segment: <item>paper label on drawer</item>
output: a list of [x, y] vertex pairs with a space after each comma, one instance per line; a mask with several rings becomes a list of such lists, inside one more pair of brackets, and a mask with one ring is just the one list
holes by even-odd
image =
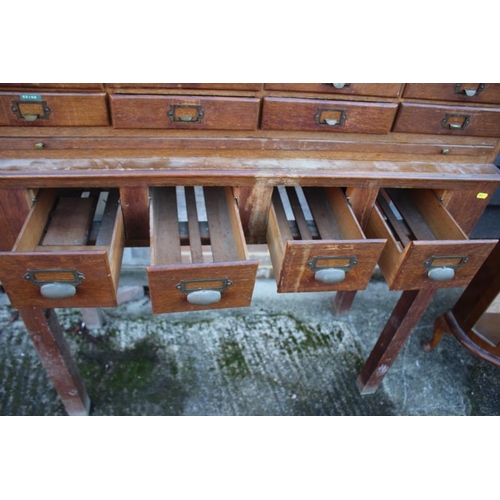
[[20, 94], [20, 100], [26, 102], [41, 102], [42, 100], [42, 96], [39, 94]]
[[478, 199], [486, 199], [488, 197], [488, 193], [478, 193], [477, 196]]

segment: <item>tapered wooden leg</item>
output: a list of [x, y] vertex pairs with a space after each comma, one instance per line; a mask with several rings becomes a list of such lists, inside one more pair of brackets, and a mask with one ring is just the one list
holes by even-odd
[[438, 345], [445, 333], [449, 333], [450, 329], [444, 315], [437, 318], [434, 323], [434, 331], [433, 336], [430, 341], [423, 341], [422, 346], [424, 350], [428, 352], [435, 348]]
[[435, 290], [414, 290], [410, 291], [404, 291], [383, 330], [377, 342], [369, 356], [357, 380], [358, 389], [362, 395], [371, 394], [377, 390], [383, 379], [395, 360], [435, 294]]
[[62, 401], [66, 410], [69, 415], [89, 415], [90, 401], [67, 343], [55, 313], [52, 309], [45, 310], [41, 309], [19, 309], [19, 313], [26, 327], [43, 365]]
[[356, 291], [341, 291], [336, 293], [334, 298], [332, 302], [332, 311], [334, 315], [338, 315], [346, 313], [350, 310], [353, 302], [356, 295]]

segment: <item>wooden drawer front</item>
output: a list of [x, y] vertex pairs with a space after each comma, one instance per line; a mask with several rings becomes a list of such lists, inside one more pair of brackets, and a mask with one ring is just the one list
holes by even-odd
[[153, 313], [177, 312], [250, 306], [259, 261], [249, 260], [238, 210], [231, 188], [213, 187], [198, 188], [188, 187], [184, 188], [165, 187], [151, 189], [152, 199], [150, 214], [151, 242], [151, 265], [147, 269]]
[[105, 126], [109, 124], [105, 93], [36, 93], [30, 92], [26, 93], [0, 92], [0, 126], [29, 126], [33, 127], [58, 126]]
[[[364, 235], [349, 206], [342, 191], [338, 188], [302, 188], [289, 187], [285, 189], [275, 189], [271, 206], [267, 234], [267, 238], [278, 288], [278, 292], [301, 292], [347, 290], [358, 290], [366, 288], [385, 243], [385, 239], [367, 240]], [[288, 205], [289, 217], [287, 217], [283, 202]], [[294, 221], [286, 220], [293, 217]]]
[[244, 91], [248, 90], [251, 91], [258, 91], [261, 87], [261, 83], [110, 83], [105, 85], [106, 87], [113, 90], [126, 89], [181, 89], [206, 90], [221, 90]]
[[500, 84], [496, 83], [477, 84], [457, 84], [449, 83], [427, 84], [406, 84], [403, 98], [438, 100], [465, 102], [488, 103], [500, 103]]
[[265, 98], [264, 103], [262, 125], [262, 129], [279, 130], [295, 130], [333, 132], [377, 133], [381, 134], [389, 132], [398, 106], [392, 103], [376, 103], [344, 101], [311, 100], [305, 99]]
[[472, 278], [495, 245], [495, 240], [468, 240], [466, 236], [432, 190], [400, 190], [382, 191], [373, 210], [366, 229], [367, 237], [382, 237], [387, 239], [387, 243], [382, 253], [379, 263], [380, 268], [391, 290], [411, 290], [431, 288], [465, 287]]
[[135, 96], [114, 94], [110, 96], [113, 125], [118, 128], [203, 129], [252, 130], [257, 127], [259, 108], [259, 99], [249, 98], [201, 97], [152, 96]]
[[42, 90], [88, 91], [104, 91], [104, 84], [100, 83], [0, 83], [0, 89], [13, 90], [17, 90], [31, 92]]
[[328, 94], [339, 94], [382, 97], [399, 97], [402, 85], [401, 83], [394, 84], [375, 84], [353, 83], [340, 84], [324, 83], [325, 84], [313, 83], [304, 84], [296, 83], [265, 83], [264, 90], [275, 91], [306, 92], [310, 92]]
[[81, 191], [59, 192], [54, 189], [40, 191], [35, 203], [11, 252], [0, 252], [0, 279], [14, 308], [97, 307], [112, 307], [117, 305], [116, 296], [124, 244], [124, 232], [122, 215], [118, 200], [118, 189], [107, 192], [90, 191], [88, 197], [82, 197]]
[[433, 134], [444, 134], [489, 137], [500, 137], [500, 109], [476, 107], [464, 107], [403, 103], [396, 119], [393, 131], [398, 132]]

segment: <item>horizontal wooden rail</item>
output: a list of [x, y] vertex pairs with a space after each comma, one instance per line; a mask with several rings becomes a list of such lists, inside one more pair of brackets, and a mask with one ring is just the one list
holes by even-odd
[[482, 183], [500, 183], [500, 171], [492, 164], [477, 164], [426, 162], [355, 161], [312, 159], [230, 158], [205, 157], [156, 157], [152, 158], [88, 158], [66, 159], [0, 159], [0, 188], [31, 187], [131, 187], [141, 185], [157, 186], [166, 185], [207, 185], [230, 186], [275, 185], [385, 187], [411, 187], [441, 189], [473, 189]]

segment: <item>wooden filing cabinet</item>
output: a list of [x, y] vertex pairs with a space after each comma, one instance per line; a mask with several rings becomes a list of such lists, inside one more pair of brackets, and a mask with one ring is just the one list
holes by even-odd
[[[249, 305], [258, 263], [248, 260], [247, 244], [260, 243], [269, 246], [280, 292], [335, 290], [335, 311], [347, 310], [356, 290], [365, 288], [375, 265], [379, 265], [391, 288], [405, 291], [358, 379], [361, 393], [374, 392], [438, 286], [465, 286], [492, 248], [491, 242], [466, 240], [500, 181], [500, 175], [492, 163], [500, 148], [500, 84], [313, 84], [212, 84], [110, 84], [0, 84], [0, 227], [7, 235], [0, 243], [0, 278], [30, 330], [35, 322], [46, 321], [35, 311], [61, 304], [78, 307], [100, 307], [114, 303], [122, 246], [150, 246], [152, 259], [148, 271], [154, 312], [184, 311]], [[43, 244], [42, 234], [58, 216], [51, 205], [38, 217], [42, 199], [58, 190], [108, 190], [120, 197], [105, 244], [64, 249]], [[59, 269], [55, 263], [39, 260], [46, 254], [65, 270], [72, 269], [85, 276], [72, 297], [47, 299], [40, 294], [42, 278], [24, 279], [29, 270]], [[173, 208], [181, 191], [191, 200], [195, 189], [201, 191], [216, 215], [202, 221], [190, 201], [191, 218], [181, 221]], [[392, 212], [384, 212], [384, 205], [403, 203], [410, 199], [413, 214], [402, 214], [416, 222], [400, 221], [400, 233], [388, 222]], [[102, 259], [102, 277], [110, 277], [106, 286], [98, 281], [99, 295], [91, 286], [91, 270], [80, 271], [88, 255]], [[434, 280], [434, 268], [448, 267], [454, 271], [451, 280]], [[400, 237], [411, 226], [432, 232], [430, 237]], [[81, 389], [76, 396], [62, 395], [65, 404], [81, 404]], [[28, 259], [15, 272], [7, 260]], [[285, 197], [294, 207], [291, 217], [282, 207]], [[26, 227], [32, 227], [37, 219], [36, 237], [27, 237]], [[195, 294], [213, 298], [196, 304]]]

